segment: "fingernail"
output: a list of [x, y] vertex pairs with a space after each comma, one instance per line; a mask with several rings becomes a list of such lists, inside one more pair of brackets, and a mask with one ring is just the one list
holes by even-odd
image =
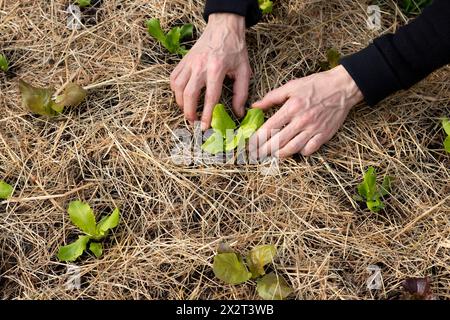
[[206, 131], [208, 128], [209, 127], [207, 123], [205, 122], [201, 122], [201, 127], [202, 131]]

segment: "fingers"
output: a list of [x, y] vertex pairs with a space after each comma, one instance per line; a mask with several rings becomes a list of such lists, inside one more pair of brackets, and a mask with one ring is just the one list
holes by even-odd
[[201, 93], [202, 88], [205, 86], [204, 79], [201, 77], [192, 75], [187, 84], [183, 94], [183, 108], [186, 119], [192, 124], [197, 120], [197, 116], [196, 112], [199, 98]]
[[291, 141], [294, 137], [298, 135], [301, 129], [295, 121], [293, 121], [290, 123], [278, 133], [270, 138], [266, 143], [259, 147], [258, 154], [262, 159], [268, 155], [276, 155], [278, 151]]
[[247, 100], [248, 96], [249, 89], [249, 85], [251, 74], [251, 69], [246, 67], [239, 70], [236, 74], [234, 83], [233, 88], [233, 92], [232, 107], [234, 112], [237, 117], [242, 118], [245, 112], [245, 104]]
[[328, 141], [328, 139], [322, 134], [317, 134], [309, 140], [305, 146], [301, 151], [301, 154], [305, 156], [309, 156], [318, 150], [319, 150], [322, 145]]
[[185, 68], [180, 71], [176, 73], [172, 73], [176, 76], [171, 76], [170, 83], [172, 91], [176, 94], [175, 95], [176, 101], [182, 110], [184, 106], [184, 99], [183, 97], [186, 86], [190, 79], [191, 75], [191, 69], [189, 68]]
[[210, 127], [212, 115], [214, 107], [220, 100], [222, 89], [223, 82], [225, 77], [225, 72], [219, 72], [217, 73], [209, 73], [207, 78], [207, 82], [205, 98], [205, 104], [204, 109], [202, 115], [201, 122], [202, 130], [206, 130]]
[[276, 157], [282, 158], [286, 158], [295, 154], [301, 151], [307, 145], [311, 138], [314, 134], [310, 132], [306, 131], [302, 132], [296, 136], [275, 154]]
[[279, 111], [274, 114], [250, 139], [249, 143], [250, 151], [254, 153], [258, 148], [263, 146], [271, 137], [276, 135], [281, 129], [291, 121], [291, 116], [290, 111], [291, 105], [288, 101], [281, 107]]
[[286, 84], [286, 85], [279, 88], [273, 90], [266, 94], [266, 96], [261, 100], [254, 103], [253, 103], [252, 107], [258, 108], [261, 109], [266, 110], [275, 105], [280, 105], [284, 103], [289, 97], [290, 90], [289, 89], [289, 84]]

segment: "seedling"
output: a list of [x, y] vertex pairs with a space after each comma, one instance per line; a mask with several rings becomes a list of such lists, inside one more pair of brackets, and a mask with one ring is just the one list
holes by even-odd
[[341, 54], [336, 49], [332, 48], [328, 49], [326, 53], [327, 61], [321, 61], [319, 64], [320, 68], [322, 71], [326, 71], [334, 68], [338, 66], [340, 63]]
[[425, 7], [429, 5], [434, 1], [432, 0], [403, 0], [401, 4], [401, 7], [406, 14], [412, 14], [417, 15], [415, 14], [420, 14]]
[[272, 13], [273, 7], [273, 2], [270, 0], [258, 0], [259, 6], [263, 14], [267, 14]]
[[51, 88], [38, 88], [31, 85], [20, 79], [19, 84], [19, 88], [21, 93], [23, 105], [34, 113], [45, 116], [55, 116], [63, 112], [64, 107], [76, 107], [85, 99], [87, 92], [79, 85], [72, 83], [66, 86], [62, 94], [53, 100], [52, 97], [55, 91]]
[[444, 150], [448, 153], [450, 153], [450, 120], [446, 118], [445, 117], [442, 121], [442, 125], [445, 132], [447, 136], [445, 140], [444, 141]]
[[161, 27], [159, 19], [151, 19], [146, 22], [148, 33], [162, 44], [170, 53], [175, 54], [179, 54], [183, 56], [189, 51], [183, 46], [179, 43], [186, 37], [191, 37], [193, 33], [193, 24], [186, 24], [181, 27], [175, 27], [170, 30], [166, 35]]
[[261, 298], [269, 300], [282, 300], [291, 294], [293, 290], [289, 286], [285, 279], [281, 276], [273, 272], [266, 274], [264, 267], [268, 264], [273, 262], [276, 254], [276, 247], [272, 245], [264, 245], [255, 247], [249, 252], [244, 260], [239, 253], [235, 253], [229, 246], [222, 245], [214, 259], [213, 266], [213, 271], [216, 277], [228, 284], [234, 285], [241, 284], [251, 279], [256, 279], [257, 285], [257, 292]]
[[89, 242], [89, 250], [98, 258], [103, 254], [103, 246], [101, 242], [108, 234], [110, 230], [114, 228], [118, 225], [120, 218], [120, 212], [117, 207], [110, 215], [104, 217], [97, 223], [94, 213], [89, 204], [78, 201], [72, 201], [68, 207], [68, 211], [70, 219], [84, 234], [79, 236], [77, 240], [68, 245], [60, 247], [58, 254], [58, 259], [62, 261], [74, 261], [86, 251]]
[[76, 0], [77, 5], [81, 8], [83, 8], [91, 5], [91, 0]]
[[230, 132], [236, 128], [236, 124], [227, 112], [224, 105], [218, 104], [214, 107], [211, 125], [214, 132], [205, 142], [202, 146], [202, 149], [207, 152], [214, 155], [221, 152], [233, 150], [250, 138], [252, 134], [260, 128], [264, 122], [264, 115], [262, 110], [258, 109], [250, 109], [247, 113], [236, 133]]
[[0, 70], [4, 72], [7, 72], [9, 69], [9, 62], [5, 55], [1, 54], [0, 55]]
[[13, 191], [13, 187], [7, 183], [2, 180], [0, 180], [0, 199], [7, 199], [12, 195]]
[[369, 210], [373, 212], [378, 212], [385, 207], [381, 197], [388, 195], [390, 191], [393, 178], [389, 176], [385, 176], [381, 187], [379, 188], [377, 187], [376, 182], [377, 176], [375, 168], [370, 167], [364, 175], [363, 182], [357, 186], [358, 193], [359, 194], [355, 196], [355, 200], [361, 202], [365, 202]]

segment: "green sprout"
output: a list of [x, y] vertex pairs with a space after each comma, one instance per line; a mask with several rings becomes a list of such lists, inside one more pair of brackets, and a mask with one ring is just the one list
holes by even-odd
[[97, 223], [94, 213], [89, 204], [78, 201], [72, 201], [68, 207], [68, 211], [70, 219], [84, 234], [79, 236], [77, 240], [68, 245], [60, 247], [58, 254], [58, 259], [62, 261], [74, 261], [86, 251], [89, 242], [89, 250], [98, 258], [103, 254], [103, 246], [101, 242], [109, 233], [109, 231], [118, 225], [120, 218], [120, 212], [117, 207], [110, 215], [104, 217]]
[[359, 194], [355, 196], [355, 200], [361, 202], [365, 202], [369, 210], [373, 212], [377, 212], [381, 210], [385, 207], [381, 197], [388, 195], [390, 191], [393, 178], [389, 176], [385, 176], [381, 187], [379, 188], [377, 187], [376, 182], [377, 176], [375, 168], [370, 167], [364, 175], [363, 182], [358, 185], [357, 190]]
[[161, 27], [159, 19], [151, 19], [146, 22], [148, 33], [162, 44], [170, 53], [175, 54], [179, 54], [183, 56], [189, 51], [183, 46], [179, 43], [186, 37], [191, 37], [193, 33], [193, 24], [186, 24], [181, 27], [175, 27], [170, 30], [166, 35]]

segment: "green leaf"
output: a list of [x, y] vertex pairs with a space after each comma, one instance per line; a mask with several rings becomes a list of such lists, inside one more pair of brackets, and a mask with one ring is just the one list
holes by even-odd
[[289, 285], [283, 277], [275, 274], [274, 272], [268, 274], [257, 280], [257, 291], [260, 297], [266, 300], [282, 300], [289, 296], [293, 291]]
[[186, 24], [182, 26], [180, 30], [180, 40], [181, 40], [187, 37], [192, 37], [193, 33], [193, 25], [191, 24]]
[[0, 70], [4, 72], [7, 72], [9, 69], [9, 63], [5, 55], [1, 54], [0, 55]]
[[13, 187], [7, 183], [2, 180], [0, 180], [0, 199], [7, 199], [12, 195], [13, 191]]
[[102, 255], [103, 251], [103, 248], [102, 243], [95, 242], [91, 242], [89, 248], [90, 251], [94, 254], [96, 258], [98, 258]]
[[358, 185], [358, 192], [360, 196], [364, 199], [369, 200], [373, 199], [375, 194], [376, 194], [376, 175], [375, 170], [373, 167], [369, 167], [369, 168], [365, 174], [364, 173], [364, 178], [362, 183]]
[[450, 120], [448, 118], [444, 118], [442, 121], [442, 125], [445, 132], [449, 137], [450, 135]]
[[166, 47], [166, 38], [165, 34], [161, 28], [159, 19], [151, 19], [146, 22], [148, 33]]
[[120, 218], [120, 210], [116, 207], [113, 212], [108, 216], [106, 216], [100, 220], [97, 226], [97, 234], [102, 237], [106, 235], [109, 230], [114, 228], [119, 224]]
[[22, 102], [24, 106], [34, 113], [45, 116], [55, 116], [60, 113], [55, 110], [59, 110], [52, 98], [54, 90], [50, 88], [37, 88], [30, 85], [21, 79], [19, 82], [19, 87], [21, 94], [22, 98]]
[[203, 144], [201, 148], [210, 154], [216, 155], [217, 154], [224, 151], [224, 139], [220, 132], [214, 132]]
[[79, 7], [83, 8], [91, 5], [91, 0], [77, 0], [77, 3]]
[[450, 136], [448, 136], [444, 141], [444, 150], [448, 153], [450, 153]]
[[68, 207], [68, 212], [71, 220], [78, 228], [90, 236], [97, 236], [96, 222], [94, 213], [89, 204], [82, 202], [78, 200], [76, 201], [71, 201]]
[[276, 253], [276, 247], [272, 245], [262, 245], [254, 248], [249, 252], [246, 258], [247, 264], [251, 273], [252, 273], [252, 278], [256, 278], [265, 274], [264, 266], [272, 262], [275, 257]]
[[181, 32], [181, 28], [179, 27], [174, 27], [167, 33], [166, 38], [166, 47], [169, 51], [171, 53], [177, 53], [180, 47]]
[[234, 149], [244, 142], [249, 138], [261, 127], [264, 122], [264, 112], [260, 109], [253, 108], [248, 111], [239, 128], [235, 136], [231, 139], [226, 139], [226, 151], [230, 151]]
[[234, 284], [232, 285], [243, 283], [251, 278], [251, 274], [243, 262], [236, 253], [221, 253], [214, 256], [213, 269], [214, 273], [217, 278], [223, 281], [228, 284]]
[[82, 103], [85, 98], [86, 98], [87, 94], [86, 90], [84, 89], [80, 86], [74, 83], [69, 83], [65, 88], [62, 94], [56, 98], [56, 104], [60, 106], [73, 107], [75, 107]]
[[378, 212], [383, 209], [385, 207], [379, 196], [377, 195], [374, 200], [367, 200], [366, 203], [369, 210], [373, 212]]
[[220, 132], [223, 137], [226, 137], [227, 131], [228, 130], [232, 130], [236, 128], [236, 124], [231, 117], [227, 112], [224, 105], [222, 104], [217, 104], [214, 108], [212, 117], [212, 121], [211, 125], [214, 130], [218, 132]]
[[60, 247], [59, 251], [57, 256], [60, 261], [71, 261], [71, 262], [75, 261], [78, 257], [82, 255], [90, 238], [89, 236], [80, 236], [77, 238], [79, 239], [74, 242], [68, 245]]
[[273, 8], [273, 2], [270, 0], [258, 0], [259, 4], [259, 6], [263, 14], [267, 14], [272, 12]]

